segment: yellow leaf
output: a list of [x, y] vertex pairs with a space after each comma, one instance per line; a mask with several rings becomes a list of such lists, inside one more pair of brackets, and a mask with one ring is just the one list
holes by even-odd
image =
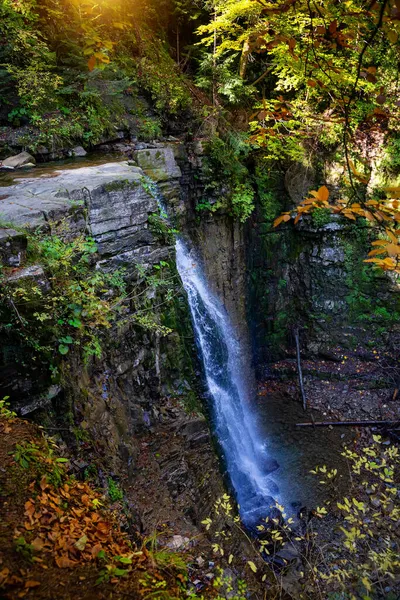
[[396, 31], [392, 30], [391, 30], [387, 33], [387, 37], [392, 44], [394, 44], [396, 43], [398, 39], [398, 35]]
[[247, 563], [253, 572], [255, 573], [257, 572], [257, 568], [255, 564], [253, 563], [255, 562], [249, 561]]
[[400, 253], [400, 246], [396, 244], [388, 244], [385, 249], [389, 256], [393, 256], [394, 257], [399, 255]]
[[386, 233], [393, 243], [396, 244], [398, 243], [398, 239], [397, 238], [391, 231], [386, 229]]
[[85, 548], [88, 538], [86, 535], [83, 535], [74, 545], [78, 550], [83, 551]]

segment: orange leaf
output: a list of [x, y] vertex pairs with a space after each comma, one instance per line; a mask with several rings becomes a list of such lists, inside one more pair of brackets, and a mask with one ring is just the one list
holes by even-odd
[[276, 219], [274, 221], [273, 226], [276, 227], [280, 225], [283, 221], [284, 219], [282, 214], [281, 216], [280, 216]]
[[393, 243], [396, 244], [398, 243], [398, 239], [397, 238], [391, 231], [386, 229], [386, 233]]
[[40, 586], [40, 582], [32, 580], [29, 580], [25, 582], [25, 588], [33, 588], [39, 586]]
[[388, 244], [387, 248], [386, 246], [386, 251], [390, 257], [391, 256], [394, 257], [400, 255], [400, 246], [396, 244]]
[[35, 551], [40, 551], [43, 549], [44, 545], [44, 541], [38, 537], [32, 541], [31, 545]]
[[93, 557], [97, 557], [97, 556], [102, 549], [103, 549], [101, 543], [100, 545], [99, 543], [92, 547], [91, 552], [91, 553]]
[[30, 500], [28, 500], [25, 504], [25, 513], [29, 518], [32, 522], [32, 518], [35, 511], [35, 507], [34, 503]]
[[321, 201], [325, 202], [328, 201], [329, 197], [329, 191], [327, 187], [325, 186], [323, 186], [319, 188], [318, 193], [318, 197]]
[[56, 557], [55, 561], [58, 567], [61, 568], [70, 568], [75, 566], [80, 563], [77, 562], [79, 561], [74, 561], [68, 558], [68, 556], [65, 555], [58, 557]]
[[87, 64], [88, 64], [88, 67], [89, 71], [93, 71], [94, 67], [95, 68], [97, 61], [95, 56], [92, 56], [89, 60]]

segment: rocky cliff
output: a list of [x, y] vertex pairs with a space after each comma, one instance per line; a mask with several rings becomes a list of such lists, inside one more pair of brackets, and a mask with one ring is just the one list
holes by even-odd
[[[175, 271], [173, 239], [160, 226], [159, 208], [144, 171], [140, 167], [121, 162], [88, 167], [55, 171], [44, 177], [29, 177], [3, 189], [2, 204], [1, 256], [7, 285], [39, 286], [45, 291], [51, 285], [51, 277], [40, 264], [32, 264], [32, 257], [26, 257], [27, 240], [24, 231], [39, 231], [70, 240], [82, 233], [92, 236], [97, 246], [92, 269], [108, 272], [123, 268], [128, 291], [122, 320], [102, 337], [102, 356], [84, 364], [78, 351], [71, 352], [60, 364], [61, 377], [54, 384], [43, 368], [16, 361], [8, 336], [2, 346], [1, 379], [1, 394], [10, 396], [13, 407], [54, 431], [75, 448], [80, 470], [86, 470], [94, 462], [124, 481], [127, 495], [137, 520], [136, 525], [150, 531], [161, 522], [171, 522], [174, 531], [190, 538], [198, 534], [199, 521], [209, 514], [214, 501], [224, 490], [207, 423], [201, 412], [202, 381], [185, 296]], [[170, 206], [181, 205], [179, 182], [181, 175], [171, 145], [139, 152], [136, 159], [142, 166], [147, 159], [146, 173], [156, 181]], [[150, 276], [159, 264], [168, 265], [169, 288], [167, 292]], [[145, 322], [132, 319], [138, 310], [169, 331], [165, 337], [162, 329], [147, 327]]]

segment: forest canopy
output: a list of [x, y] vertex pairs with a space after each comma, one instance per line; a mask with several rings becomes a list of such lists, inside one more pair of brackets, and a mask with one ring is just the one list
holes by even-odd
[[[0, 7], [0, 119], [3, 125], [30, 125], [41, 131], [36, 144], [80, 139], [92, 145], [131, 114], [137, 119], [139, 135], [146, 139], [157, 137], [169, 123], [193, 109], [193, 98], [199, 99], [192, 82], [205, 93], [200, 99], [203, 106], [191, 118], [193, 122], [211, 117], [229, 122], [233, 130], [238, 113], [245, 121], [247, 147], [267, 160], [287, 163], [293, 160], [310, 166], [322, 157], [343, 166], [339, 195], [323, 185], [297, 207], [278, 218], [276, 225], [294, 218], [296, 222], [315, 208], [329, 209], [352, 220], [362, 217], [379, 227], [385, 238], [368, 259], [389, 271], [398, 271], [397, 224], [400, 220], [398, 208], [400, 162], [398, 158], [400, 101], [399, 94], [400, 1], [396, 0], [365, 1], [357, 0], [335, 1], [290, 0], [272, 3], [261, 0], [114, 0], [4, 0]], [[233, 213], [246, 220], [254, 205], [245, 169], [234, 167], [242, 173], [234, 179]], [[149, 120], [141, 98], [142, 94], [151, 100], [156, 112]], [[233, 148], [233, 162], [249, 153]], [[385, 141], [385, 153], [379, 151]]]

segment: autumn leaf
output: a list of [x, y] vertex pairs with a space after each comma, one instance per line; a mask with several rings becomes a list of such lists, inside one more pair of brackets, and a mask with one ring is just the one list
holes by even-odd
[[255, 562], [249, 561], [247, 563], [252, 571], [255, 573], [257, 572], [257, 568], [255, 564], [253, 563]]
[[93, 71], [96, 65], [97, 61], [95, 56], [91, 56], [91, 57], [88, 61], [88, 67], [89, 71]]
[[64, 555], [63, 556], [57, 557], [56, 557], [55, 561], [58, 567], [61, 568], [70, 568], [76, 566], [78, 563], [79, 565], [78, 561], [71, 560], [68, 556]]
[[274, 220], [273, 226], [276, 227], [283, 222], [286, 222], [290, 220], [291, 218], [290, 214], [284, 214]]
[[40, 582], [32, 580], [29, 580], [25, 582], [25, 588], [32, 588], [40, 586]]
[[327, 202], [329, 198], [329, 191], [327, 187], [325, 186], [321, 186], [318, 191], [313, 190], [309, 193], [317, 199], [323, 202]]
[[28, 500], [25, 504], [25, 513], [29, 518], [32, 523], [33, 520], [33, 516], [35, 512], [35, 505], [32, 500]]
[[37, 537], [31, 542], [31, 544], [32, 548], [37, 552], [41, 551], [42, 550], [44, 546], [44, 542], [41, 538]]
[[74, 545], [78, 550], [83, 551], [84, 551], [88, 538], [86, 535], [83, 535]]

